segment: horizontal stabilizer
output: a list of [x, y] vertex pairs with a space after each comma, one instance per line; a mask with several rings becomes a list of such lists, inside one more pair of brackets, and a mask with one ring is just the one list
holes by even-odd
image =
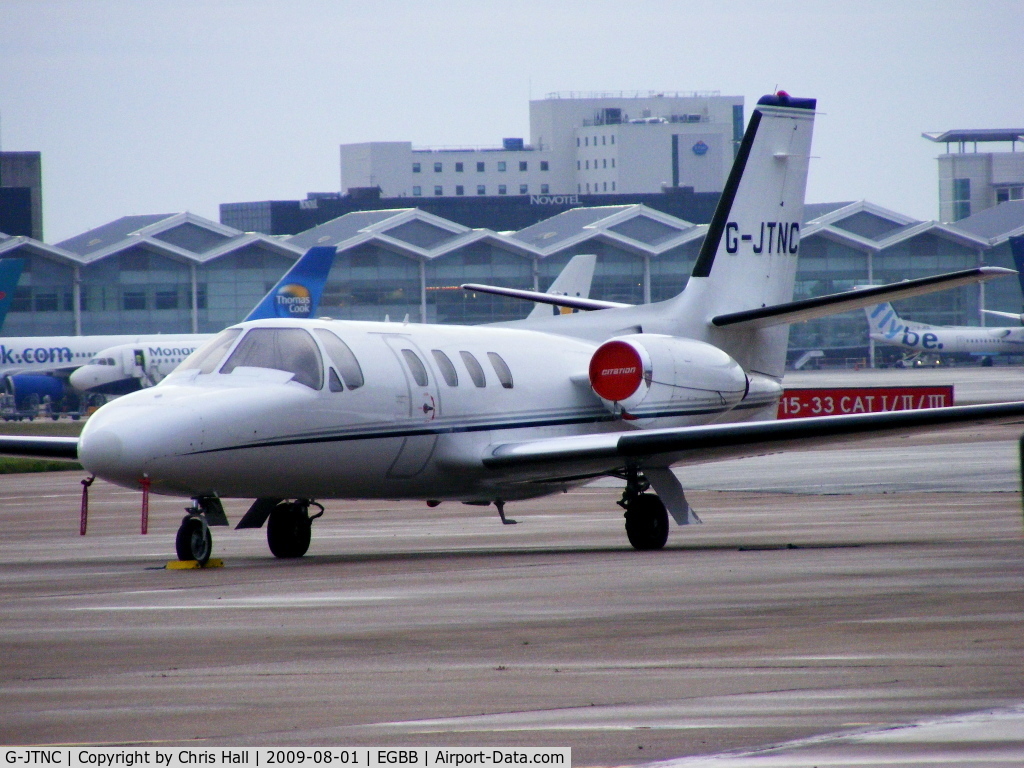
[[747, 327], [760, 328], [806, 321], [859, 309], [885, 302], [899, 300], [1015, 274], [1014, 270], [997, 267], [980, 267], [961, 271], [850, 291], [716, 316], [710, 322], [717, 327], [733, 327], [741, 325]]
[[588, 311], [628, 307], [633, 305], [615, 302], [597, 300], [586, 298], [564, 296], [535, 291], [515, 289], [488, 285], [468, 283], [461, 286], [464, 290], [505, 296], [525, 300]]

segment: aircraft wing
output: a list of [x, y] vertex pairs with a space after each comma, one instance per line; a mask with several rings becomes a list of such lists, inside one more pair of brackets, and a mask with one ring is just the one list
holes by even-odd
[[986, 309], [982, 309], [984, 313], [1006, 318], [1018, 321], [1024, 323], [1024, 314], [1016, 313], [1012, 313]]
[[712, 425], [597, 434], [494, 444], [487, 449], [482, 463], [491, 470], [513, 469], [537, 479], [562, 478], [620, 468], [629, 463], [652, 467], [678, 463], [698, 463], [759, 455], [772, 450], [807, 448], [847, 438], [862, 438], [889, 431], [904, 432], [961, 423], [1024, 420], [1024, 401], [941, 408]]
[[508, 288], [481, 284], [468, 283], [461, 286], [464, 290], [501, 295], [531, 301], [582, 310], [597, 310], [628, 307], [633, 305], [623, 303], [552, 294], [534, 291]]
[[0, 454], [30, 458], [51, 459], [77, 459], [78, 438], [69, 437], [13, 436], [1, 435], [0, 440]]
[[998, 267], [979, 267], [960, 271], [899, 282], [886, 285], [864, 288], [777, 305], [716, 316], [711, 321], [715, 327], [725, 327], [741, 325], [758, 328], [807, 321], [900, 299], [904, 299], [1014, 274], [1014, 270]]

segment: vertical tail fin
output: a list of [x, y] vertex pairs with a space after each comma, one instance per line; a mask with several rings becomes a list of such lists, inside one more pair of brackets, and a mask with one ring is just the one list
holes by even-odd
[[886, 302], [870, 307], [864, 307], [869, 325], [869, 335], [877, 340], [895, 339], [902, 334], [906, 327], [890, 303]]
[[[569, 261], [548, 289], [546, 293], [576, 297], [589, 298], [590, 291], [597, 258], [596, 254], [578, 254]], [[531, 319], [545, 317], [561, 313], [563, 309], [557, 306], [537, 303], [527, 317]]]
[[313, 247], [301, 256], [244, 320], [252, 320], [284, 317], [301, 318], [310, 318], [316, 314], [326, 281], [336, 254], [336, 248], [332, 246]]
[[864, 308], [869, 325], [869, 332], [872, 338], [883, 341], [900, 338], [906, 329], [917, 330], [934, 327], [927, 324], [908, 321], [901, 318], [893, 307], [891, 303], [887, 302]]
[[2, 328], [4, 321], [12, 303], [21, 274], [24, 266], [25, 260], [21, 258], [5, 258], [0, 260], [0, 328]]
[[[793, 297], [816, 99], [793, 98], [784, 92], [762, 97], [752, 114], [731, 171], [685, 291], [675, 301], [681, 318], [707, 323], [713, 316], [789, 302]], [[788, 326], [757, 330], [706, 331], [711, 340], [734, 356], [745, 368], [781, 377], [788, 339]]]

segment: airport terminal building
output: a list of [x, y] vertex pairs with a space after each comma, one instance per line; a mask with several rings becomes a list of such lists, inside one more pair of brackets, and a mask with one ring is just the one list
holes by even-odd
[[[125, 217], [52, 246], [27, 237], [0, 237], [0, 257], [22, 256], [27, 262], [3, 331], [6, 336], [146, 332], [215, 332], [242, 318], [300, 254], [313, 245], [335, 245], [337, 256], [324, 293], [320, 314], [336, 318], [470, 324], [523, 318], [532, 305], [506, 298], [462, 291], [461, 282], [481, 282], [528, 289], [545, 289], [574, 254], [598, 254], [592, 297], [631, 303], [659, 301], [683, 290], [707, 228], [637, 204], [574, 208], [512, 233], [470, 228], [412, 207], [350, 213], [302, 233], [285, 238], [243, 232], [189, 213]], [[1014, 268], [1010, 241], [1024, 235], [1024, 201], [1010, 201], [953, 224], [916, 220], [865, 201], [806, 205], [795, 298], [820, 296], [868, 283], [884, 283], [988, 264]], [[909, 319], [945, 325], [986, 325], [982, 307], [1020, 313], [1024, 304], [1018, 280], [1004, 279], [901, 302], [897, 308]], [[865, 314], [859, 311], [793, 326], [790, 336], [791, 355], [820, 348], [834, 363], [870, 357]]]

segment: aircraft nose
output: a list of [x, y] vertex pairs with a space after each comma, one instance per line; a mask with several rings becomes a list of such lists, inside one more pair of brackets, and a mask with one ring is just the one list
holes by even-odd
[[160, 407], [148, 391], [137, 393], [139, 397], [128, 395], [104, 406], [91, 416], [81, 434], [78, 451], [81, 463], [88, 471], [106, 480], [126, 487], [137, 488], [143, 476], [150, 476], [156, 484], [160, 479], [153, 477], [153, 465], [165, 457], [187, 452], [201, 443], [202, 426], [188, 407]]
[[124, 456], [123, 443], [116, 431], [108, 428], [95, 428], [83, 433], [79, 443], [79, 457], [81, 462], [86, 469], [95, 475], [106, 478], [110, 475], [119, 472], [123, 467], [123, 460]]
[[95, 366], [87, 365], [77, 369], [70, 375], [69, 380], [70, 384], [78, 391], [86, 391], [94, 386], [97, 382], [96, 371], [92, 370]]

